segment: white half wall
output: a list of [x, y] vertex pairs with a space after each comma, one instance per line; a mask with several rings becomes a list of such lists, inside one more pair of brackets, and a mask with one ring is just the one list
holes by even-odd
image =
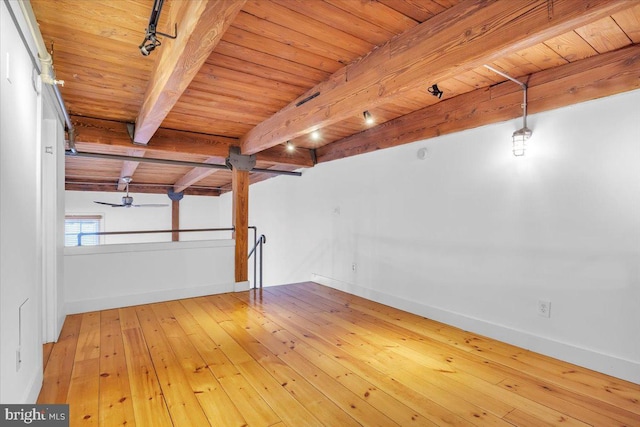
[[65, 284], [66, 312], [70, 314], [142, 304], [191, 297], [248, 289], [245, 284], [235, 284], [234, 261], [235, 242], [231, 239], [210, 241], [174, 242], [73, 247], [65, 247]]
[[[534, 131], [526, 156], [517, 158], [511, 154], [511, 133], [522, 125], [519, 119], [327, 163], [305, 170], [301, 178], [278, 177], [250, 186], [250, 222], [268, 237], [265, 249], [265, 286], [311, 279], [394, 306], [640, 384], [640, 178], [640, 90], [530, 116], [528, 125]], [[230, 220], [231, 195], [221, 196], [220, 221]], [[538, 300], [551, 301], [551, 318], [541, 317], [537, 312]], [[428, 151], [423, 161], [416, 154], [421, 147]]]

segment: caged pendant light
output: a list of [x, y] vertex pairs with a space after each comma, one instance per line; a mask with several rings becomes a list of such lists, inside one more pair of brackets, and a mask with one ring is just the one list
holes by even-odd
[[522, 106], [523, 110], [523, 127], [515, 131], [512, 135], [512, 151], [514, 156], [519, 157], [524, 155], [527, 147], [527, 143], [532, 134], [532, 130], [527, 127], [527, 91], [528, 87], [527, 85], [496, 69], [487, 65], [483, 65], [488, 69], [508, 79], [521, 86], [523, 90], [523, 102]]

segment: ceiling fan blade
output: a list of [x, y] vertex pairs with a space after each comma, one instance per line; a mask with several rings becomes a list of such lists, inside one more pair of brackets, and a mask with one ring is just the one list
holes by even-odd
[[107, 202], [94, 201], [94, 203], [101, 204], [113, 207], [121, 207], [125, 206], [125, 205], [109, 203]]
[[136, 207], [165, 207], [169, 205], [167, 204], [139, 204], [135, 205], [132, 206]]

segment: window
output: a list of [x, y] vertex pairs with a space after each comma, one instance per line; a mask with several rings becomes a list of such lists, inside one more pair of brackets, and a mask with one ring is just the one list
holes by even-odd
[[92, 233], [101, 231], [101, 227], [102, 215], [67, 215], [65, 218], [65, 246], [83, 246], [98, 245], [101, 243], [100, 236], [92, 235], [85, 235], [81, 237], [80, 243], [77, 236], [81, 233]]

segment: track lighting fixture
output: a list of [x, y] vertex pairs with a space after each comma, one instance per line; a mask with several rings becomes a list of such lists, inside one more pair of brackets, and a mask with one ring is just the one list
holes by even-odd
[[519, 157], [524, 155], [527, 147], [527, 142], [533, 133], [527, 126], [527, 91], [528, 87], [527, 84], [523, 83], [500, 71], [488, 65], [483, 65], [488, 69], [504, 77], [521, 86], [523, 90], [523, 102], [522, 106], [523, 110], [523, 127], [512, 134], [512, 151], [514, 156]]
[[156, 37], [154, 33], [150, 33], [147, 29], [147, 35], [142, 43], [139, 48], [143, 56], [147, 56], [157, 47], [161, 45], [161, 43]]
[[364, 120], [367, 125], [370, 125], [374, 123], [374, 119], [370, 112], [368, 111], [364, 111], [363, 114]]
[[434, 96], [435, 96], [439, 99], [441, 99], [444, 92], [439, 89], [437, 85], [438, 84], [434, 84], [429, 88], [426, 90]]
[[171, 35], [160, 32], [156, 30], [164, 0], [154, 0], [154, 3], [150, 17], [148, 26], [146, 30], [145, 38], [139, 47], [140, 51], [143, 56], [148, 56], [153, 50], [161, 45], [161, 41], [157, 39], [157, 35], [161, 35], [173, 39], [177, 38], [177, 23], [175, 26], [175, 35]]

